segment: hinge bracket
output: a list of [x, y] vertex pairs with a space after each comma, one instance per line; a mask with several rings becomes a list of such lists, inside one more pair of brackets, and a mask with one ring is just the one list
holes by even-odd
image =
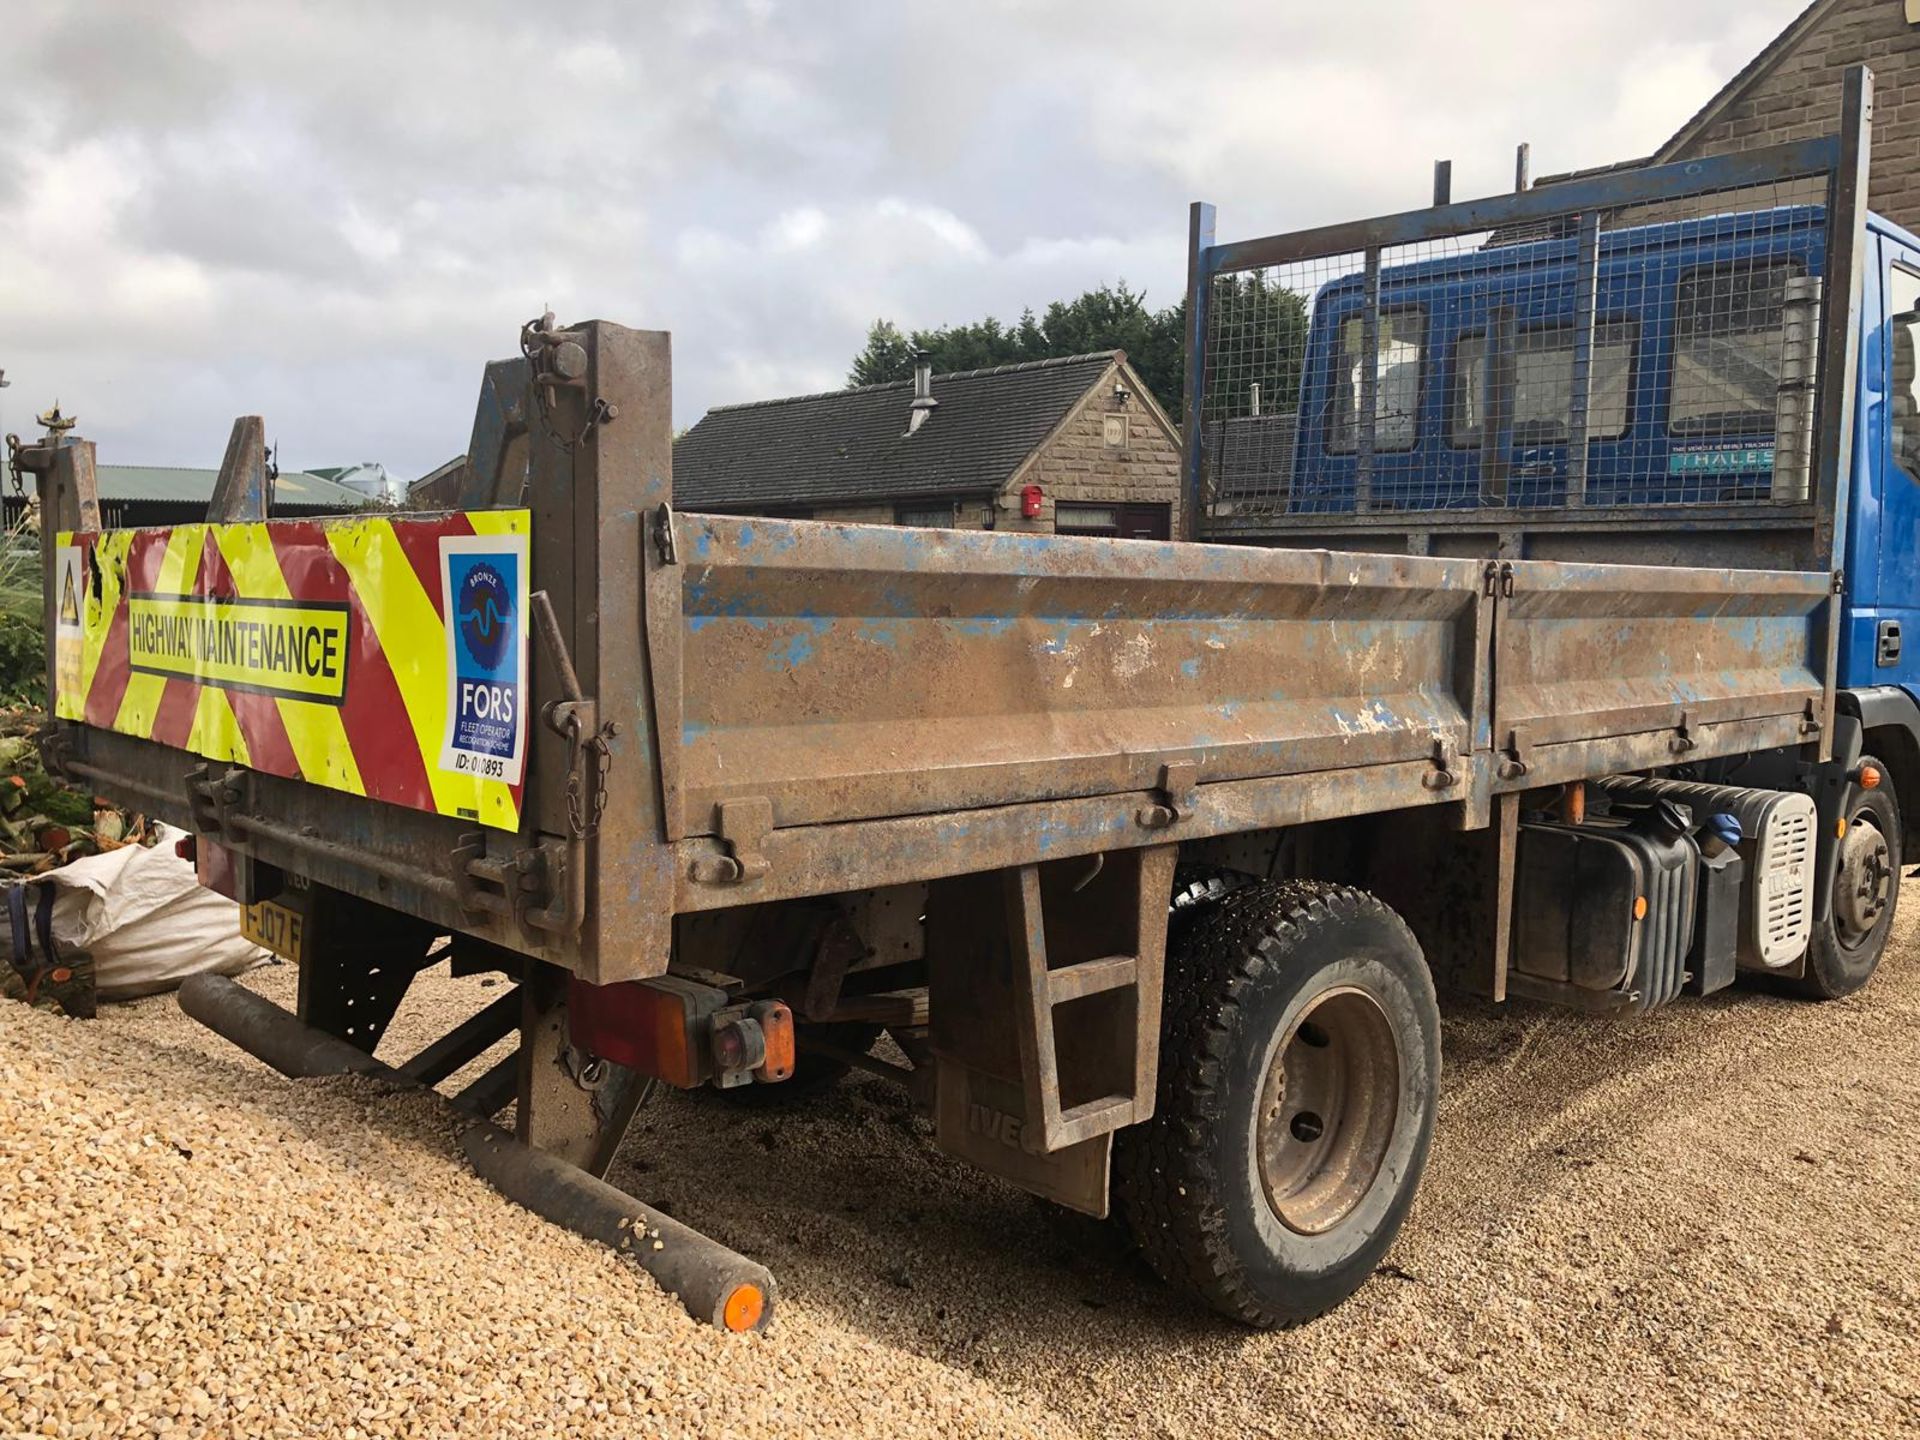
[[41, 730], [37, 740], [37, 746], [43, 768], [54, 776], [68, 780], [72, 778], [66, 768], [67, 762], [75, 757], [74, 730], [58, 721]]
[[1682, 708], [1677, 717], [1674, 726], [1675, 734], [1670, 738], [1669, 748], [1672, 753], [1683, 754], [1696, 748], [1697, 743], [1691, 732], [1691, 721], [1688, 712]]
[[691, 875], [696, 881], [712, 884], [744, 883], [762, 878], [770, 872], [771, 864], [761, 848], [774, 827], [771, 801], [765, 797], [754, 796], [718, 802], [716, 810], [718, 837], [727, 854], [695, 860]]
[[1514, 568], [1510, 561], [1488, 561], [1483, 572], [1483, 593], [1489, 597], [1498, 596], [1511, 598], [1514, 592]]
[[187, 802], [194, 829], [201, 834], [226, 834], [228, 813], [245, 809], [251, 797], [251, 772], [238, 767], [232, 767], [216, 775], [212, 766], [204, 763], [193, 767], [186, 774]]
[[655, 540], [661, 564], [671, 566], [678, 563], [673, 514], [670, 504], [661, 503], [656, 510], [653, 524]]
[[1161, 764], [1155, 790], [1155, 802], [1136, 811], [1136, 822], [1144, 828], [1153, 829], [1165, 828], [1192, 814], [1197, 806], [1198, 763], [1191, 761]]
[[1422, 777], [1423, 787], [1430, 789], [1450, 789], [1459, 783], [1456, 748], [1453, 741], [1445, 735], [1434, 733], [1431, 737], [1431, 747], [1430, 758], [1433, 769]]
[[489, 855], [485, 833], [473, 832], [463, 835], [452, 852], [455, 884], [463, 910], [475, 916], [511, 917], [523, 931], [543, 930], [576, 933], [580, 917], [558, 914], [555, 907], [567, 896], [567, 848], [564, 842], [546, 840], [504, 855]]
[[1531, 766], [1531, 745], [1526, 726], [1514, 726], [1509, 729], [1506, 743], [1502, 748], [1502, 757], [1497, 767], [1498, 776], [1502, 779], [1518, 779], [1529, 773]]

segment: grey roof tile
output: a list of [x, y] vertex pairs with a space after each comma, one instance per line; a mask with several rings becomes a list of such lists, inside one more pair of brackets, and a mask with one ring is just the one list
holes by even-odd
[[906, 434], [914, 387], [907, 381], [712, 409], [674, 445], [675, 503], [690, 510], [894, 499], [997, 491], [1124, 352], [1109, 351], [980, 370], [933, 375], [931, 393], [940, 405], [915, 434]]

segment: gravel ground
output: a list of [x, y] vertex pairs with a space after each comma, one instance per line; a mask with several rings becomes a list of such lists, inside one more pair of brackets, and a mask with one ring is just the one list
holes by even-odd
[[[1341, 1310], [1289, 1334], [1248, 1334], [1186, 1309], [1159, 1289], [1107, 1227], [1058, 1213], [940, 1156], [901, 1098], [882, 1082], [857, 1076], [811, 1107], [777, 1117], [674, 1094], [645, 1111], [611, 1178], [773, 1266], [783, 1285], [779, 1322], [770, 1336], [734, 1339], [697, 1326], [625, 1262], [515, 1209], [466, 1173], [434, 1108], [351, 1081], [288, 1083], [183, 1019], [168, 998], [115, 1009], [88, 1025], [0, 1005], [0, 1434], [419, 1435], [810, 1435], [1619, 1434], [1920, 1434], [1920, 1187], [1920, 971], [1911, 909], [1879, 978], [1861, 997], [1823, 1007], [1742, 991], [1623, 1024], [1530, 1006], [1447, 1005], [1446, 1074], [1438, 1141], [1420, 1201], [1388, 1264]], [[399, 1056], [498, 993], [432, 973], [417, 987], [390, 1034]], [[290, 1004], [293, 973], [276, 967], [253, 983]]]

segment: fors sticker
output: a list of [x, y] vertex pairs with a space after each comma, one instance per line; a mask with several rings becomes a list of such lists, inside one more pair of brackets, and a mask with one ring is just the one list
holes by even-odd
[[524, 536], [443, 537], [440, 560], [448, 652], [447, 730], [440, 761], [441, 769], [511, 784], [520, 783], [524, 762], [527, 673], [526, 630], [527, 544]]

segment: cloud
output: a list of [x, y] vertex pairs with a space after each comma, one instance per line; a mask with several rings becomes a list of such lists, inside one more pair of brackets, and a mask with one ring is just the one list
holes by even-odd
[[1112, 0], [1098, 10], [997, 0], [961, 7], [856, 5], [827, 0], [696, 0], [669, 8], [580, 0], [560, 12], [500, 0], [140, 5], [93, 0], [12, 0], [0, 18], [12, 81], [0, 90], [0, 351], [13, 427], [59, 395], [111, 460], [214, 464], [235, 413], [263, 412], [291, 465], [379, 459], [401, 473], [423, 472], [464, 445], [481, 364], [512, 349], [520, 322], [544, 308], [674, 330], [677, 422], [689, 424], [710, 404], [835, 386], [877, 315], [911, 326], [1001, 316], [1122, 276], [1165, 303], [1183, 284], [1186, 201], [1214, 199], [1229, 235], [1400, 209], [1424, 197], [1431, 159], [1451, 155], [1462, 195], [1510, 185], [1512, 144], [1531, 139], [1538, 171], [1642, 154], [1674, 129], [1795, 12], [1799, 0], [1619, 0], [1608, 6], [1361, 0], [1314, 8], [1244, 0], [1190, 8]]

